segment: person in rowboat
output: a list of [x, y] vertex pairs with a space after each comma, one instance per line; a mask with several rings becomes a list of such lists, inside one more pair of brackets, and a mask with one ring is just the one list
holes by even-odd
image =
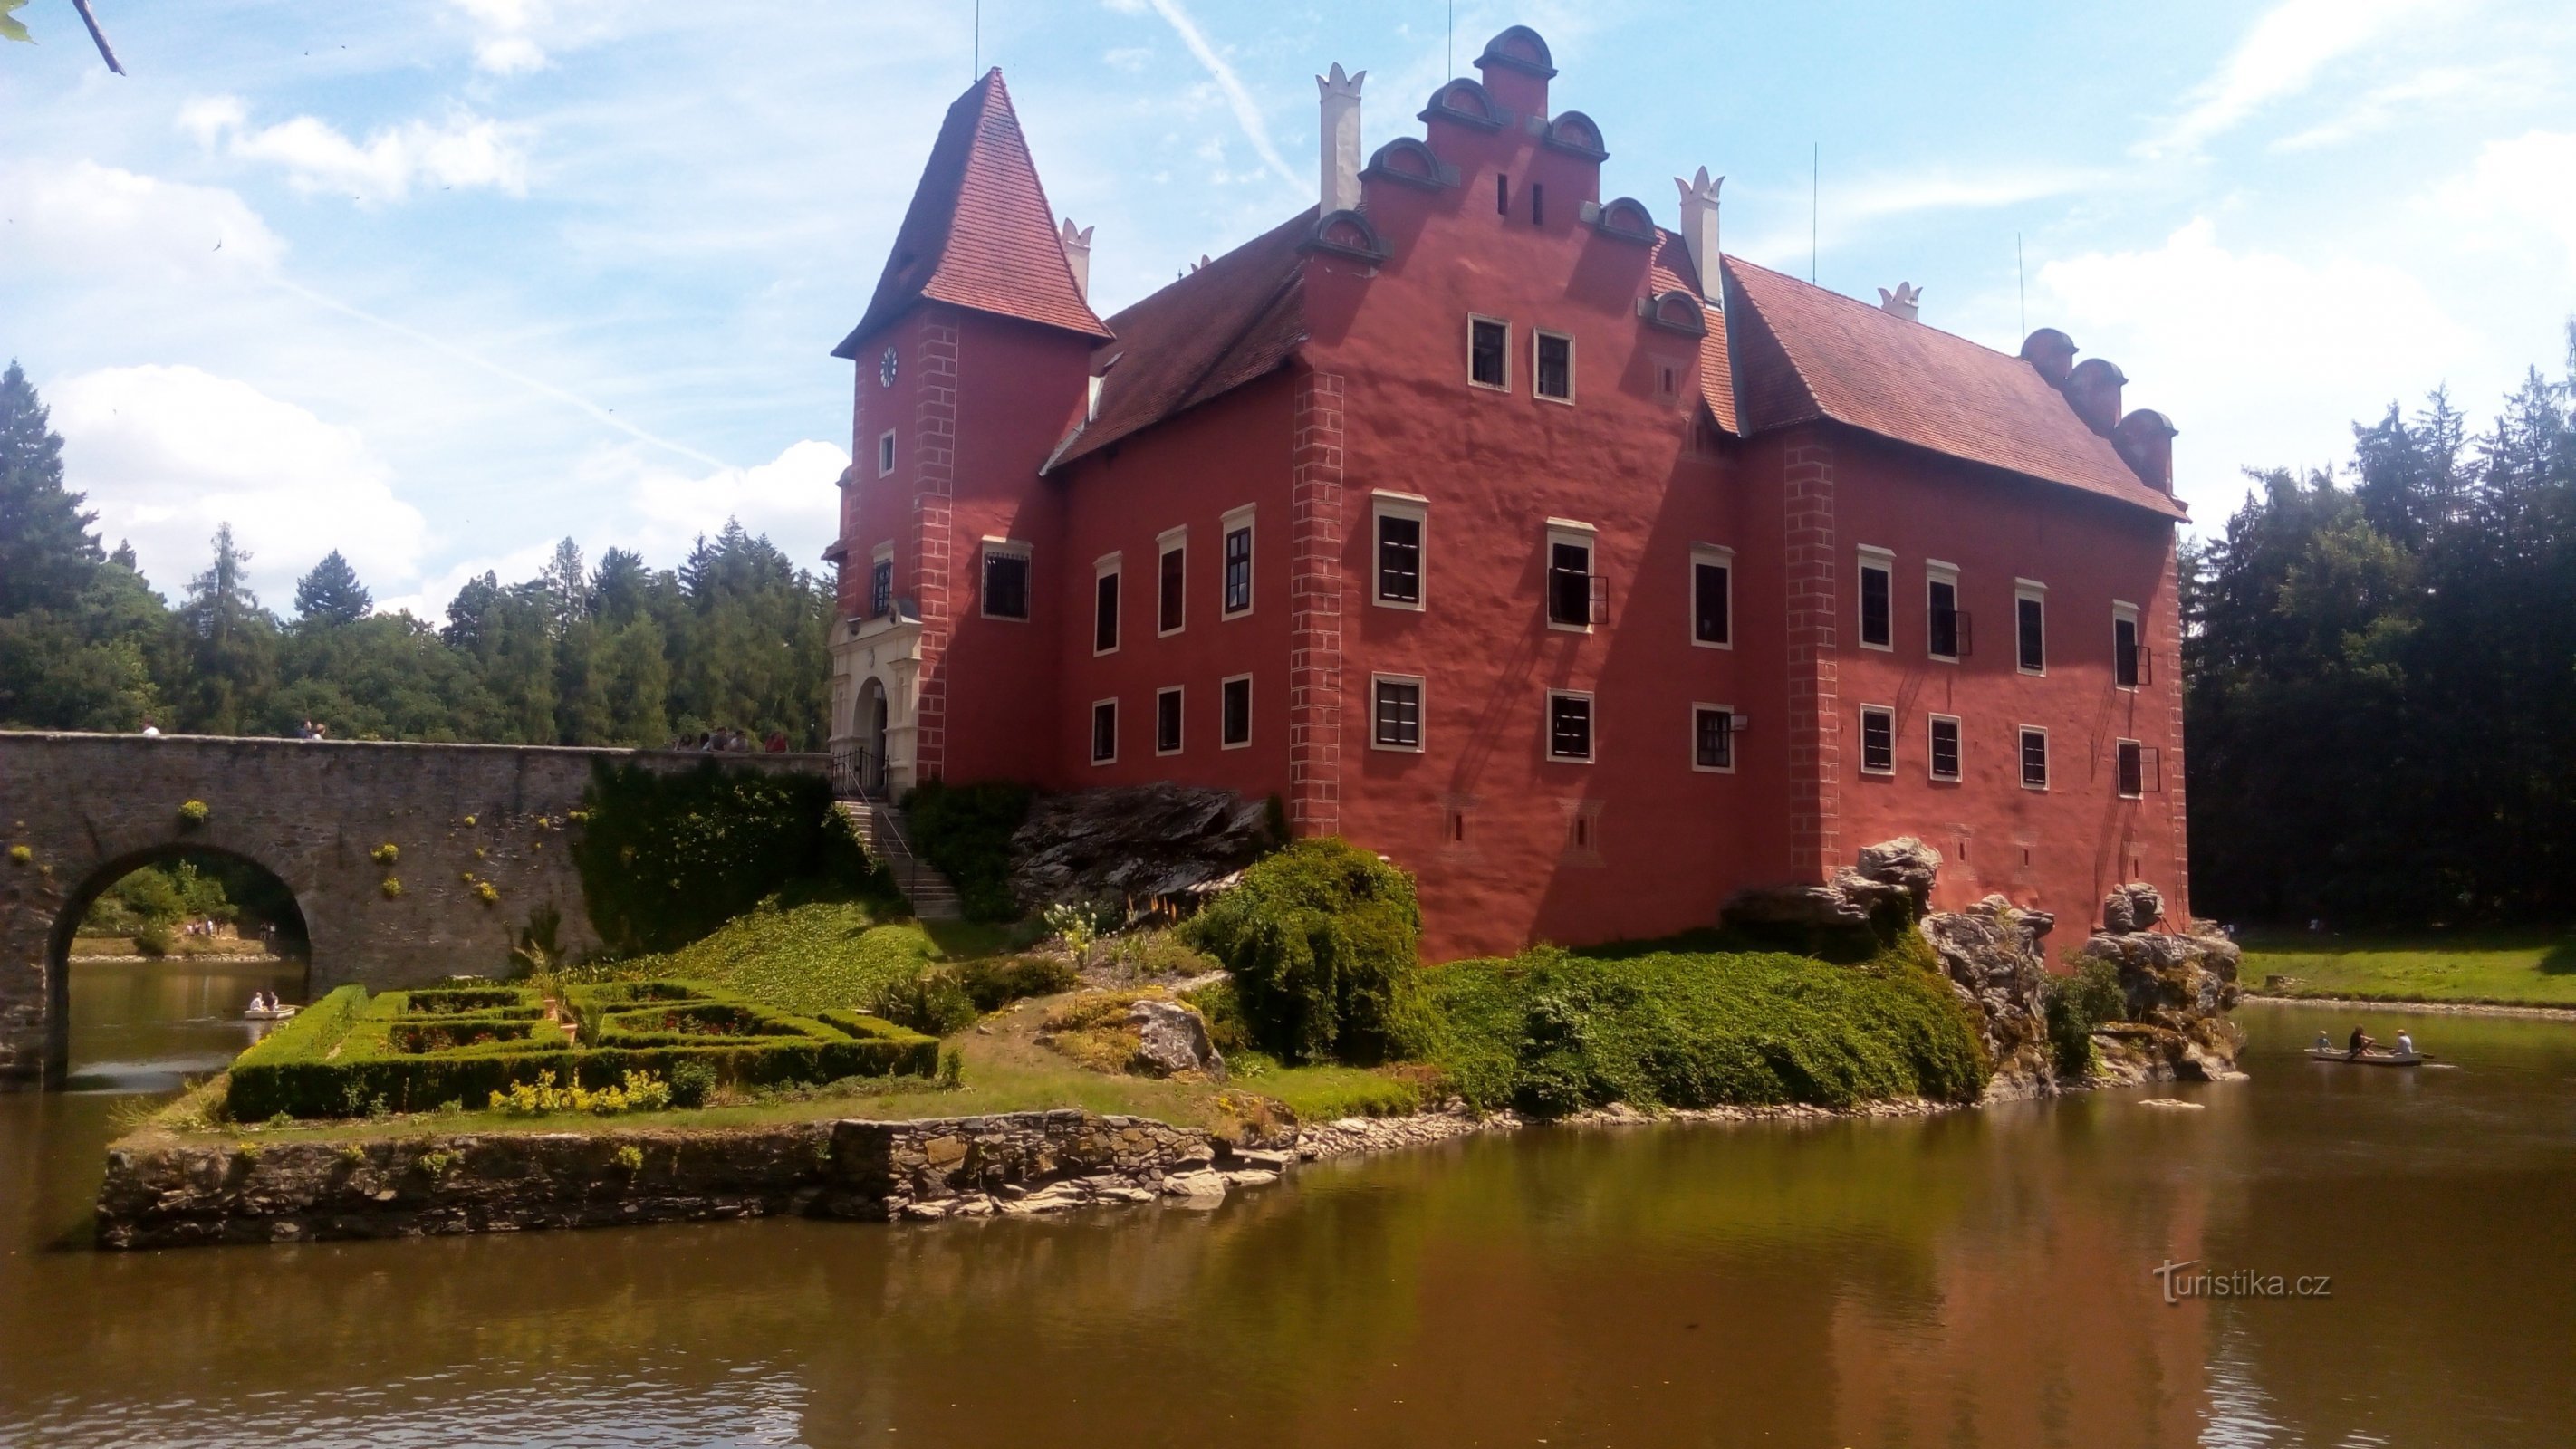
[[2323, 1029], [2319, 1029], [2314, 1045], [2314, 1049], [2321, 1052], [2331, 1052], [2333, 1048], [2329, 1034]]
[[2349, 1059], [2357, 1060], [2377, 1044], [2375, 1038], [2370, 1037], [2358, 1023], [2350, 1035], [2348, 1045]]
[[2396, 1052], [2400, 1055], [2411, 1056], [2416, 1054], [2416, 1047], [2408, 1030], [2402, 1028], [2396, 1040]]

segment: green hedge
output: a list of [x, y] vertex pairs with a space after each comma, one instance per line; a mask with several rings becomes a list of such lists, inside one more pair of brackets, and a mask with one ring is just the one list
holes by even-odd
[[621, 955], [671, 950], [702, 938], [773, 894], [802, 886], [867, 893], [891, 889], [869, 862], [834, 800], [829, 782], [819, 775], [724, 767], [712, 758], [692, 770], [666, 775], [635, 765], [595, 764], [586, 817], [573, 847], [591, 920], [611, 954]]
[[446, 993], [387, 992], [370, 999], [359, 986], [336, 990], [238, 1059], [232, 1068], [229, 1107], [236, 1120], [345, 1116], [381, 1104], [390, 1111], [424, 1111], [452, 1101], [479, 1108], [493, 1092], [552, 1073], [559, 1084], [617, 1086], [629, 1071], [651, 1071], [669, 1078], [682, 1065], [700, 1065], [717, 1081], [749, 1086], [828, 1082], [847, 1077], [936, 1073], [936, 1040], [848, 1012], [829, 1022], [771, 1010], [689, 982], [622, 982], [570, 989], [567, 1003], [582, 1026], [577, 1045], [568, 1045], [555, 1025], [526, 1015], [543, 1007], [535, 990], [480, 993], [493, 999], [479, 1011], [430, 1014], [412, 1007], [423, 996], [432, 1012]]
[[1254, 1044], [1289, 1064], [1336, 1061], [1368, 1064], [1412, 1054], [1425, 1044], [1429, 1025], [1418, 987], [1419, 911], [1411, 878], [1372, 854], [1330, 837], [1297, 841], [1247, 868], [1239, 886], [1221, 895], [1183, 928], [1190, 944], [1214, 957], [1232, 972], [1235, 995]]
[[915, 849], [955, 885], [966, 917], [980, 921], [1012, 921], [1022, 914], [1010, 886], [1013, 835], [1026, 819], [1035, 793], [1030, 787], [1003, 781], [953, 786], [934, 779], [907, 793], [903, 805]]

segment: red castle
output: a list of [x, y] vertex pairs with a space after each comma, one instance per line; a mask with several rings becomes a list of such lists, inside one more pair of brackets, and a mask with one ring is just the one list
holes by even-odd
[[1418, 877], [1428, 959], [1667, 933], [1709, 923], [1738, 888], [1825, 881], [1864, 844], [1911, 833], [1942, 852], [1938, 905], [2000, 894], [2085, 921], [2109, 885], [2144, 879], [2187, 910], [2172, 427], [2156, 412], [2121, 413], [2121, 371], [2044, 328], [2011, 357], [1916, 321], [1911, 287], [1872, 307], [1719, 252], [1717, 179], [1680, 181], [1677, 230], [1634, 199], [1599, 196], [1606, 137], [1581, 111], [1550, 111], [1547, 45], [1514, 26], [1419, 112], [1423, 130], [1360, 156], [1361, 75], [1323, 77], [1318, 204], [1104, 320], [1086, 298], [1090, 232], [1056, 224], [997, 69], [951, 106], [867, 311], [835, 353], [857, 363], [853, 464], [843, 478], [832, 734], [886, 787], [1010, 778], [1055, 791], [1168, 779], [1281, 798], [1294, 833], [1344, 835]]

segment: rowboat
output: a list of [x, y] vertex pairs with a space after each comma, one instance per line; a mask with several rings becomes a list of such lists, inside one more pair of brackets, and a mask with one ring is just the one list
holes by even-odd
[[299, 1008], [293, 1005], [281, 1005], [276, 1007], [246, 1009], [242, 1018], [249, 1021], [278, 1021], [293, 1017]]
[[2423, 1065], [2429, 1058], [2420, 1052], [2367, 1051], [2356, 1057], [2348, 1049], [2309, 1047], [2306, 1052], [2312, 1059], [2328, 1062], [2376, 1066], [2413, 1067]]

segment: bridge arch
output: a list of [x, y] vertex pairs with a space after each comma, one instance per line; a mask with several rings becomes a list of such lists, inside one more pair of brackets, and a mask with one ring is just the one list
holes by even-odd
[[[193, 852], [241, 857], [274, 875], [295, 895], [309, 938], [308, 983], [316, 994], [353, 981], [385, 989], [505, 967], [523, 929], [552, 912], [558, 949], [575, 956], [597, 948], [570, 845], [595, 762], [632, 759], [653, 768], [690, 769], [706, 758], [694, 753], [573, 748], [0, 732], [0, 1069], [0, 1088], [58, 1076], [65, 1046], [68, 938], [91, 899], [135, 863]], [[728, 766], [823, 772], [825, 755], [727, 755]]]

